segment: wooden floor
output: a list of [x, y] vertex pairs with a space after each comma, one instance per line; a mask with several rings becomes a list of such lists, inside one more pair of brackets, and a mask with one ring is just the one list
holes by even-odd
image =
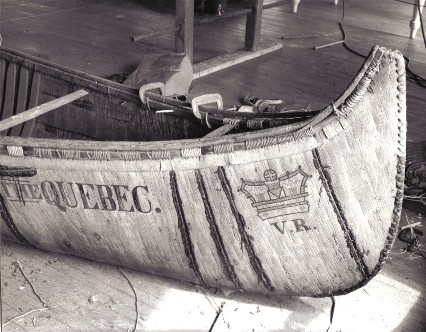
[[[133, 330], [136, 320], [136, 303], [138, 313], [137, 330], [252, 331], [326, 331], [329, 326], [331, 299], [257, 297], [238, 294], [225, 295], [216, 290], [205, 290], [192, 285], [76, 258], [33, 250], [11, 243], [3, 243], [1, 261], [3, 331], [86, 331]], [[173, 52], [174, 42], [172, 34], [132, 43], [131, 36], [175, 24], [173, 15], [142, 7], [138, 1], [56, 0], [3, 0], [0, 4], [0, 29], [4, 46], [103, 77], [116, 73], [129, 73], [138, 64], [141, 54]], [[223, 95], [226, 104], [232, 105], [249, 93], [268, 98], [279, 97], [292, 104], [302, 107], [322, 108], [338, 97], [356, 73], [363, 60], [349, 52], [340, 45], [313, 51], [314, 46], [340, 40], [342, 36], [337, 24], [342, 16], [342, 2], [336, 7], [331, 0], [302, 0], [297, 14], [292, 14], [290, 5], [264, 11], [262, 37], [284, 44], [281, 50], [196, 80], [192, 83], [191, 94], [218, 92]], [[426, 268], [424, 259], [400, 251], [406, 245], [397, 239], [390, 259], [382, 272], [365, 287], [346, 296], [338, 296], [331, 331], [423, 331], [426, 325], [425, 282]], [[348, 45], [364, 55], [376, 44], [398, 49], [410, 59], [410, 69], [426, 78], [426, 50], [419, 31], [416, 40], [408, 40], [412, 6], [395, 1], [387, 0], [359, 0], [346, 2], [344, 23]], [[239, 18], [196, 28], [194, 40], [194, 61], [198, 62], [241, 49], [244, 42], [245, 18]], [[426, 94], [424, 89], [408, 80], [407, 104], [408, 108], [408, 140], [426, 140]], [[405, 225], [408, 219], [424, 223], [425, 208], [416, 206], [405, 210], [400, 224]], [[286, 37], [316, 35], [312, 38], [290, 39]]]

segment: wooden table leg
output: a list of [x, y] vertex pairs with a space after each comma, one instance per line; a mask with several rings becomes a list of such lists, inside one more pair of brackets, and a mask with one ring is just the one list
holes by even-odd
[[[293, 6], [293, 10], [292, 8], [293, 13], [297, 13], [299, 2], [300, 4], [300, 0], [292, 0]], [[334, 4], [336, 5], [338, 4], [338, 0], [334, 0]]]
[[247, 15], [246, 23], [245, 42], [245, 50], [253, 52], [258, 50], [261, 32], [262, 17], [263, 11], [263, 0], [255, 0], [253, 3], [253, 12]]
[[186, 53], [189, 57], [192, 64], [193, 60], [193, 40], [194, 18], [194, 0], [176, 0], [175, 26], [180, 27], [180, 28], [175, 35], [175, 51], [178, 53]]
[[292, 0], [293, 6], [293, 13], [297, 13], [298, 6], [300, 2], [300, 0]]
[[415, 3], [413, 10], [413, 16], [410, 22], [410, 39], [415, 39], [416, 33], [420, 26], [420, 17], [419, 8], [421, 13], [422, 12], [425, 1], [426, 0], [416, 0]]

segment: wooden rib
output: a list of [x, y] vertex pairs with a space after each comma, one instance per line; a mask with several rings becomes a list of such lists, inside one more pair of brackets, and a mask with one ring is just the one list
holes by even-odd
[[198, 266], [197, 260], [195, 255], [189, 227], [186, 220], [179, 191], [176, 177], [176, 173], [174, 171], [170, 171], [170, 182], [172, 193], [173, 201], [177, 216], [178, 220], [178, 228], [179, 228], [182, 240], [184, 246], [185, 254], [188, 260], [189, 266], [193, 271], [196, 276], [200, 281], [203, 285], [205, 283]]
[[[37, 106], [38, 106], [39, 101], [39, 97], [40, 83], [41, 76], [40, 72], [35, 71], [34, 70], [33, 75], [29, 89], [29, 99], [28, 104], [26, 108], [29, 109], [33, 108]], [[26, 121], [23, 126], [21, 133], [22, 138], [23, 137], [30, 137], [32, 132], [34, 128], [35, 119], [31, 119], [33, 120]]]
[[214, 214], [208, 197], [207, 192], [203, 178], [200, 170], [195, 170], [196, 179], [197, 181], [198, 189], [202, 198], [205, 210], [206, 218], [209, 223], [211, 236], [214, 242], [223, 267], [225, 273], [229, 280], [231, 280], [235, 287], [240, 290], [244, 290], [243, 289], [242, 285], [235, 271], [225, 247], [219, 228], [216, 222]]
[[246, 227], [246, 223], [242, 215], [238, 211], [234, 199], [231, 186], [226, 176], [225, 169], [221, 166], [217, 168], [217, 173], [219, 178], [223, 189], [229, 203], [233, 215], [236, 221], [241, 239], [242, 244], [246, 250], [248, 255], [251, 266], [258, 276], [258, 280], [262, 283], [265, 288], [272, 292], [276, 289], [271, 283], [270, 279], [263, 268], [261, 261], [254, 250], [254, 246], [250, 237], [245, 228]]
[[[15, 114], [19, 114], [25, 111], [27, 106], [28, 98], [28, 92], [29, 78], [30, 74], [28, 69], [24, 67], [21, 67], [20, 74], [17, 98], [17, 101]], [[22, 130], [23, 124], [19, 124], [11, 128], [10, 135], [13, 136], [19, 136]]]
[[2, 113], [4, 98], [5, 94], [5, 90], [6, 84], [5, 85], [6, 77], [7, 62], [3, 59], [0, 59], [0, 103], [0, 121], [2, 118]]
[[[15, 102], [16, 85], [17, 73], [17, 65], [14, 63], [10, 63], [7, 70], [6, 84], [5, 91], [4, 102], [1, 114], [0, 120], [6, 119], [10, 117], [14, 114]], [[9, 131], [0, 131], [0, 135], [5, 135]]]
[[332, 205], [337, 217], [337, 219], [343, 231], [346, 242], [351, 254], [357, 265], [358, 269], [365, 279], [370, 279], [370, 274], [367, 265], [364, 260], [361, 252], [357, 245], [355, 237], [351, 229], [350, 229], [342, 208], [336, 194], [333, 189], [332, 184], [332, 179], [325, 167], [322, 163], [317, 149], [312, 150], [313, 156], [313, 160], [314, 164], [320, 175], [321, 182], [326, 190], [329, 200]]

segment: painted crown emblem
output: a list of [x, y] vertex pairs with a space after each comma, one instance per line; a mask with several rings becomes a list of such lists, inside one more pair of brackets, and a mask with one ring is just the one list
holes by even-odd
[[308, 195], [306, 191], [306, 181], [310, 176], [303, 171], [300, 166], [294, 172], [287, 172], [284, 176], [278, 177], [274, 170], [269, 169], [264, 172], [264, 181], [259, 181], [253, 182], [242, 179], [242, 184], [240, 189], [252, 202], [252, 206], [256, 208], [259, 216], [264, 220], [286, 215], [297, 213], [309, 212], [309, 203], [305, 200]]

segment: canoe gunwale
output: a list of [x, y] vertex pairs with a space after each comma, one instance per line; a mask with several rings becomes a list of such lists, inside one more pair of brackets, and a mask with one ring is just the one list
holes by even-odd
[[63, 79], [75, 84], [83, 88], [97, 90], [111, 96], [121, 97], [139, 103], [140, 101], [138, 97], [137, 90], [122, 84], [71, 68], [54, 63], [47, 60], [26, 54], [21, 52], [0, 47], [0, 53], [2, 58], [20, 65], [31, 70], [34, 70], [57, 79]]

